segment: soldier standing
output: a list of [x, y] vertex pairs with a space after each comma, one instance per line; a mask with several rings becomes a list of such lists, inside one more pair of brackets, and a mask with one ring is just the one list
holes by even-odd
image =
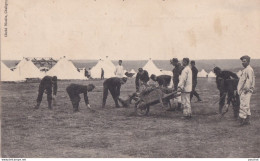
[[240, 76], [239, 82], [237, 87], [237, 91], [240, 97], [240, 105], [239, 116], [241, 120], [240, 125], [245, 125], [250, 124], [250, 118], [251, 114], [250, 107], [250, 102], [251, 96], [254, 90], [255, 86], [255, 78], [254, 71], [250, 65], [249, 66], [250, 61], [250, 57], [246, 55], [244, 57], [243, 55], [240, 59], [244, 68], [242, 71], [241, 78]]

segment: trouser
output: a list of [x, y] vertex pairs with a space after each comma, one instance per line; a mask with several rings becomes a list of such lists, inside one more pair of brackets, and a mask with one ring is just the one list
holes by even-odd
[[188, 92], [186, 93], [181, 93], [181, 98], [183, 106], [183, 115], [186, 116], [191, 116], [192, 112], [191, 110], [190, 97], [190, 93]]
[[192, 90], [190, 94], [190, 100], [192, 100], [193, 95], [197, 97], [198, 100], [200, 100], [199, 94], [197, 93], [195, 89], [196, 88], [196, 84], [198, 83], [194, 83], [193, 87], [192, 85]]
[[79, 95], [75, 95], [71, 93], [67, 90], [67, 92], [70, 98], [73, 108], [73, 110], [74, 112], [79, 111], [79, 107], [80, 97]]
[[104, 84], [103, 91], [103, 99], [102, 106], [104, 107], [106, 103], [106, 100], [108, 95], [108, 91], [110, 91], [111, 94], [115, 103], [116, 107], [119, 107], [118, 100], [119, 95], [117, 93], [116, 89], [113, 87], [109, 87], [105, 85]]
[[242, 92], [242, 94], [240, 96], [240, 104], [239, 117], [244, 119], [248, 118], [246, 117], [251, 115], [250, 106], [250, 101], [252, 93], [251, 92], [247, 92], [247, 93]]
[[228, 103], [231, 102], [233, 107], [234, 117], [237, 118], [238, 116], [240, 103], [239, 99], [239, 95], [237, 94], [234, 95], [234, 91], [231, 91], [228, 93], [228, 97], [227, 95], [227, 93], [222, 91], [220, 93], [219, 108], [219, 113], [222, 113], [223, 105], [224, 107], [226, 98], [227, 96], [230, 101], [228, 101]]
[[225, 105], [226, 94], [227, 96], [226, 92], [222, 91], [220, 91], [220, 95], [219, 104], [219, 113], [222, 113], [223, 106]]
[[39, 106], [42, 100], [43, 94], [46, 89], [47, 95], [48, 107], [51, 108], [52, 100], [52, 86], [42, 86], [40, 85], [39, 87], [37, 101], [37, 105]]

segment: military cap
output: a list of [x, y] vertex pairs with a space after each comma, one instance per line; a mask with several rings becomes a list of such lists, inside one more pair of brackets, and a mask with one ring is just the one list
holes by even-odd
[[240, 60], [243, 61], [241, 60], [246, 59], [248, 63], [249, 61], [250, 63], [250, 57], [247, 55], [245, 55], [241, 57]]
[[185, 62], [189, 63], [189, 58], [183, 58], [183, 61], [187, 61]]

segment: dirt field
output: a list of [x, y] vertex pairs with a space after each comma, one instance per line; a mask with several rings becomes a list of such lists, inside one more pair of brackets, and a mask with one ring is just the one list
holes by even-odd
[[[149, 116], [145, 117], [138, 117], [133, 114], [133, 105], [129, 108], [115, 108], [111, 95], [109, 95], [106, 109], [101, 109], [102, 92], [98, 91], [89, 93], [89, 99], [92, 106], [96, 111], [92, 112], [87, 109], [82, 98], [79, 113], [73, 113], [71, 104], [65, 90], [66, 86], [71, 82], [84, 84], [93, 83], [96, 85], [98, 90], [102, 90], [102, 81], [66, 81], [58, 82], [57, 104], [52, 111], [47, 108], [46, 94], [39, 110], [34, 110], [33, 108], [36, 102], [38, 83], [3, 83], [1, 86], [2, 104], [2, 157], [21, 158], [42, 157], [46, 158], [51, 157], [146, 157], [170, 157], [174, 158], [179, 157], [242, 157], [251, 158], [260, 157], [260, 116], [259, 101], [260, 95], [257, 88], [251, 99], [251, 109], [252, 113], [251, 126], [239, 127], [238, 122], [233, 119], [232, 107], [222, 119], [214, 113], [218, 110], [218, 104], [213, 104], [218, 98], [218, 92], [216, 88], [214, 79], [199, 79], [197, 89], [204, 101], [200, 103], [195, 103], [195, 97], [192, 102], [193, 117], [192, 120], [184, 120], [181, 118], [182, 114], [178, 112], [165, 112], [159, 105], [151, 107]], [[127, 82], [122, 88], [121, 95], [125, 96], [135, 90], [133, 79]], [[256, 80], [256, 87], [260, 87], [260, 78]]]

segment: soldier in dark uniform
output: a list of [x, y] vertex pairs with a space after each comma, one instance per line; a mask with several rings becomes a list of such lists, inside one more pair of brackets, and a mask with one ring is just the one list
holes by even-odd
[[[179, 76], [180, 76], [182, 71], [184, 68], [178, 60], [177, 58], [174, 58], [170, 60], [170, 62], [174, 67], [173, 71], [172, 69], [173, 74], [173, 78], [174, 90], [176, 90], [177, 92], [179, 80]], [[181, 101], [180, 97], [176, 98], [178, 99], [178, 105], [177, 110], [180, 111], [181, 111]], [[173, 111], [176, 109], [169, 109], [169, 111]]]
[[69, 96], [73, 106], [73, 110], [74, 112], [78, 112], [79, 110], [80, 94], [84, 93], [84, 98], [86, 106], [91, 109], [89, 102], [87, 93], [93, 90], [96, 87], [93, 84], [85, 85], [74, 84], [70, 84], [66, 89], [67, 92]]
[[228, 71], [222, 71], [219, 67], [215, 67], [214, 70], [215, 75], [216, 73], [216, 81], [217, 87], [220, 92], [219, 107], [219, 113], [222, 114], [222, 111], [223, 107], [225, 104], [226, 94], [227, 96], [227, 105], [231, 105], [229, 104], [232, 103], [234, 112], [234, 117], [237, 118], [238, 116], [240, 103], [239, 98], [239, 96], [236, 91], [239, 79], [237, 75], [235, 73]]
[[163, 75], [157, 76], [153, 74], [152, 74], [150, 78], [154, 81], [155, 81], [160, 85], [158, 86], [166, 87], [166, 89], [169, 85], [171, 80], [171, 76], [167, 75]]
[[104, 71], [102, 67], [101, 69], [101, 80], [105, 79], [104, 78]]
[[120, 78], [116, 77], [112, 77], [104, 81], [103, 86], [103, 97], [102, 108], [104, 108], [106, 103], [106, 101], [108, 94], [108, 92], [109, 90], [114, 100], [116, 107], [119, 107], [118, 100], [118, 99], [120, 95], [120, 91], [121, 85], [125, 84], [127, 80], [127, 78], [126, 77]]
[[136, 76], [135, 82], [136, 86], [136, 90], [138, 93], [140, 89], [140, 85], [141, 83], [146, 86], [147, 86], [147, 82], [149, 81], [149, 75], [147, 71], [142, 69], [143, 68], [139, 68], [138, 71], [137, 75]]
[[201, 102], [202, 101], [195, 89], [197, 84], [197, 77], [198, 71], [196, 67], [195, 66], [195, 61], [191, 61], [192, 78], [192, 92], [190, 94], [190, 99], [191, 101], [194, 94], [197, 98], [198, 100], [198, 102]]
[[37, 101], [37, 106], [36, 104], [35, 109], [38, 109], [41, 103], [44, 91], [46, 93], [47, 93], [48, 108], [51, 109], [52, 109], [52, 101], [53, 97], [54, 99], [56, 98], [57, 90], [57, 78], [56, 76], [50, 77], [52, 76], [45, 76], [41, 81], [39, 87]]

